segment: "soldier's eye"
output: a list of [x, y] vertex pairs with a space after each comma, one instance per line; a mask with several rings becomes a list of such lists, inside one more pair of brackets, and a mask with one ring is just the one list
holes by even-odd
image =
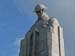
[[41, 13], [41, 11], [36, 11], [36, 13]]

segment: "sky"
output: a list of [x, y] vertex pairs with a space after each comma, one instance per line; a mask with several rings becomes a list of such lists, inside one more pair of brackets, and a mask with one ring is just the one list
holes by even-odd
[[27, 32], [37, 19], [37, 18], [34, 12], [33, 13], [35, 5], [40, 3], [45, 4], [48, 8], [47, 12], [49, 15], [50, 16], [57, 18], [59, 21], [61, 26], [63, 27], [64, 31], [64, 38], [65, 52], [65, 56], [75, 56], [75, 37], [74, 39], [75, 35], [75, 24], [74, 26], [75, 22], [74, 23], [75, 19], [75, 5], [74, 7], [75, 3], [75, 0], [0, 0], [0, 56], [19, 56], [19, 50], [20, 44], [20, 40], [24, 38], [26, 32]]

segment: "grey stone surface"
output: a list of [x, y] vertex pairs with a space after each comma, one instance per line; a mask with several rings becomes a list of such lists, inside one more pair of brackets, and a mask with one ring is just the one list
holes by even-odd
[[63, 31], [59, 24], [58, 20], [56, 18], [50, 17], [47, 15], [44, 9], [46, 9], [41, 5], [36, 6], [36, 8], [41, 10], [35, 11], [37, 16], [38, 16], [38, 19], [35, 23], [26, 34], [24, 39], [22, 40], [21, 41], [20, 51], [19, 56], [64, 56], [64, 44]]
[[56, 18], [52, 18], [52, 19], [47, 21], [39, 20], [40, 21], [37, 20], [33, 26], [31, 28], [26, 34], [24, 39], [22, 41], [21, 39], [20, 51], [19, 56], [64, 56], [64, 44], [63, 31], [61, 27], [60, 27], [58, 22]]

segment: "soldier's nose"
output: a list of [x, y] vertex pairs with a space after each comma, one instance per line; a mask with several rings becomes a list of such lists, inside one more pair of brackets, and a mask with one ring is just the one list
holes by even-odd
[[36, 13], [41, 13], [41, 11], [36, 11]]

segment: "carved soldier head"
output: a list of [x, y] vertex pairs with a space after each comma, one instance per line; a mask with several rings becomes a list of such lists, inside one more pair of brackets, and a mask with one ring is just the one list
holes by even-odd
[[40, 17], [41, 17], [43, 13], [44, 13], [47, 8], [45, 5], [41, 4], [37, 4], [35, 7], [35, 12], [39, 18]]

